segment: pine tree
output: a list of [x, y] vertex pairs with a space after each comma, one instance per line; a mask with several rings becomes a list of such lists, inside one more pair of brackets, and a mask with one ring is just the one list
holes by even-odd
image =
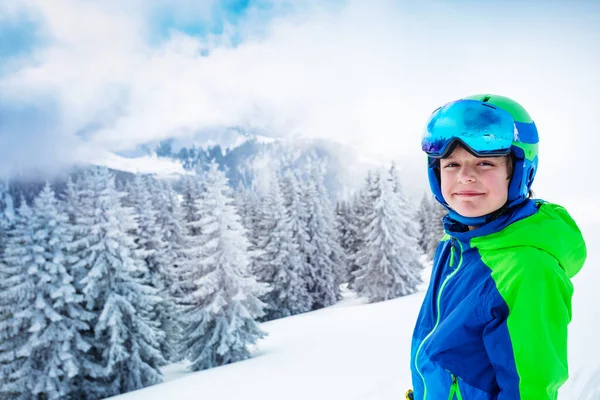
[[[164, 334], [160, 345], [164, 358], [174, 356], [175, 349], [166, 343], [167, 337], [164, 324], [171, 323], [175, 308], [174, 304], [167, 291], [168, 277], [167, 265], [169, 261], [166, 256], [167, 245], [164, 239], [162, 228], [158, 220], [158, 212], [155, 207], [159, 205], [152, 199], [153, 180], [148, 176], [144, 176], [137, 174], [128, 186], [129, 195], [127, 197], [134, 211], [136, 227], [132, 233], [137, 246], [136, 255], [142, 259], [147, 269], [147, 276], [143, 278], [145, 283], [155, 288], [161, 299], [148, 316], [156, 327], [161, 329]], [[170, 326], [169, 329], [177, 329], [176, 326]]]
[[353, 232], [354, 244], [348, 256], [350, 278], [348, 287], [353, 290], [356, 273], [361, 267], [359, 259], [360, 253], [366, 248], [366, 236], [367, 228], [371, 221], [368, 219], [374, 215], [373, 210], [374, 199], [372, 196], [376, 191], [373, 186], [373, 179], [372, 172], [368, 171], [363, 188], [359, 192], [355, 197], [352, 205], [353, 225]]
[[162, 344], [161, 349], [164, 356], [169, 362], [176, 362], [182, 359], [183, 355], [179, 348], [182, 338], [182, 323], [180, 319], [185, 292], [182, 288], [184, 284], [180, 275], [181, 265], [186, 257], [185, 251], [191, 244], [186, 232], [183, 212], [177, 194], [167, 182], [152, 180], [148, 180], [152, 197], [153, 206], [157, 211], [156, 223], [162, 235], [162, 239], [165, 245], [164, 250], [164, 257], [165, 261], [161, 266], [160, 274], [163, 284], [160, 294], [163, 299], [162, 308], [159, 313], [162, 328], [166, 335], [165, 340]]
[[443, 224], [443, 219], [446, 214], [447, 216], [447, 210], [440, 204], [436, 201], [432, 201], [432, 207], [431, 218], [429, 222], [430, 224], [430, 242], [428, 247], [428, 251], [427, 255], [429, 259], [433, 259], [435, 252], [440, 241], [445, 234]]
[[322, 163], [315, 162], [309, 166], [309, 178], [305, 184], [304, 200], [309, 217], [307, 223], [310, 240], [313, 252], [309, 254], [309, 292], [313, 299], [313, 309], [326, 307], [334, 304], [340, 296], [340, 284], [346, 268], [343, 252], [336, 239], [333, 212], [324, 184], [324, 173]]
[[193, 175], [191, 176], [185, 176], [183, 184], [182, 207], [184, 214], [184, 220], [191, 236], [199, 236], [201, 228], [198, 222], [200, 218], [199, 210], [200, 206], [199, 201], [202, 191], [200, 180], [198, 176]]
[[242, 225], [245, 229], [247, 239], [249, 243], [248, 252], [250, 259], [250, 265], [249, 270], [254, 275], [259, 268], [259, 259], [261, 252], [258, 248], [260, 240], [259, 236], [262, 234], [260, 226], [261, 221], [260, 208], [260, 201], [257, 194], [254, 190], [245, 188], [241, 183], [236, 189], [234, 202], [240, 216]]
[[415, 237], [411, 236], [406, 230], [407, 216], [402, 214], [400, 198], [394, 191], [394, 177], [388, 172], [383, 176], [378, 171], [373, 178], [368, 197], [374, 199], [372, 212], [364, 218], [369, 222], [366, 228], [366, 239], [365, 246], [358, 254], [357, 260], [361, 268], [355, 272], [356, 277], [353, 288], [359, 296], [364, 297], [370, 302], [382, 301], [413, 293], [420, 282], [421, 266], [419, 262], [418, 244]]
[[15, 215], [14, 205], [12, 197], [9, 191], [9, 186], [7, 182], [0, 181], [0, 223], [5, 225], [9, 223], [13, 219]]
[[250, 199], [251, 195], [249, 190], [242, 184], [240, 183], [237, 187], [234, 194], [234, 203], [237, 210], [240, 216], [240, 220], [243, 226], [248, 233], [253, 229], [253, 225], [254, 221], [253, 219], [255, 206]]
[[197, 371], [250, 358], [250, 353], [247, 346], [254, 343], [265, 335], [255, 320], [263, 315], [264, 304], [257, 298], [267, 291], [266, 286], [257, 282], [248, 272], [249, 261], [247, 252], [248, 242], [238, 214], [235, 209], [225, 175], [219, 170], [217, 165], [213, 160], [205, 177], [200, 210], [202, 231], [199, 237], [201, 246], [200, 258], [195, 270], [186, 271], [185, 275], [193, 280], [195, 287], [188, 300], [190, 307], [185, 313], [186, 324], [184, 334], [188, 357], [192, 363], [191, 369]]
[[[13, 305], [0, 293], [0, 388], [1, 388], [9, 381], [8, 377], [13, 369], [5, 366], [12, 361], [10, 353], [3, 349], [5, 343], [11, 339], [14, 335], [10, 328], [9, 321], [12, 317], [11, 309]], [[10, 221], [6, 214], [6, 206], [4, 202], [0, 205], [0, 289], [4, 290], [4, 283], [13, 275], [5, 263], [5, 250], [7, 243], [8, 233], [12, 226], [13, 217]], [[4, 191], [4, 186], [0, 182], [0, 191]], [[1, 389], [0, 390], [0, 398], [3, 398]], [[0, 198], [3, 198], [3, 194], [0, 194]]]
[[150, 193], [148, 179], [140, 175], [136, 175], [128, 186], [129, 195], [126, 197], [134, 212], [135, 228], [132, 232], [136, 244], [138, 248], [136, 252], [144, 261], [148, 270], [148, 276], [145, 277], [147, 283], [161, 291], [164, 283], [161, 274], [166, 263], [165, 254], [166, 245], [163, 239], [160, 227], [157, 222], [157, 212], [154, 207]]
[[104, 168], [95, 168], [86, 172], [70, 194], [75, 198], [69, 200], [76, 210], [75, 223], [83, 244], [78, 254], [80, 261], [76, 266], [87, 271], [81, 282], [82, 290], [87, 308], [95, 314], [93, 325], [94, 339], [87, 365], [87, 380], [83, 386], [86, 394], [92, 398], [102, 398], [130, 391], [161, 382], [162, 378], [158, 366], [164, 364], [159, 348], [163, 334], [157, 330], [154, 322], [147, 318], [161, 300], [155, 289], [144, 281], [149, 271], [144, 262], [136, 256], [137, 247], [132, 236], [127, 233], [136, 229], [133, 210], [122, 206], [121, 199], [127, 194], [116, 191], [114, 176]]
[[346, 254], [347, 252], [347, 244], [345, 240], [348, 230], [347, 231], [348, 219], [347, 217], [348, 213], [348, 204], [344, 201], [338, 201], [336, 204], [334, 213], [335, 215], [335, 225], [337, 234], [338, 242]]
[[263, 201], [261, 224], [261, 231], [265, 232], [259, 244], [260, 255], [257, 260], [258, 267], [255, 273], [258, 280], [271, 285], [271, 291], [260, 299], [267, 304], [266, 315], [262, 320], [266, 321], [310, 311], [312, 300], [302, 276], [302, 261], [298, 246], [294, 241], [290, 216], [285, 207], [278, 177], [273, 174], [269, 191]]
[[390, 182], [393, 192], [397, 198], [400, 209], [400, 221], [402, 221], [402, 230], [411, 238], [411, 242], [415, 241], [418, 242], [421, 235], [421, 231], [418, 222], [418, 210], [410, 201], [403, 189], [397, 168], [393, 161], [388, 171], [388, 179]]
[[340, 289], [340, 285], [348, 281], [349, 270], [348, 261], [339, 241], [335, 226], [336, 224], [334, 210], [325, 184], [326, 164], [323, 160], [319, 165], [319, 169], [314, 171], [314, 177], [321, 202], [324, 206], [324, 216], [326, 224], [329, 242], [329, 246], [331, 250], [330, 257], [334, 266], [336, 293], [337, 300], [341, 299]]
[[[310, 241], [310, 237], [308, 231], [308, 212], [302, 191], [302, 186], [293, 170], [288, 169], [283, 172], [282, 187], [282, 193], [286, 212], [289, 216], [292, 243], [296, 245], [299, 253], [298, 267], [297, 267], [299, 278], [308, 292], [312, 285], [312, 280], [310, 272], [311, 266], [309, 262], [311, 254], [315, 253], [315, 248]], [[309, 307], [305, 311], [313, 310], [312, 301], [312, 295], [310, 295], [310, 302], [305, 306]]]
[[356, 238], [356, 227], [354, 219], [353, 210], [350, 204], [344, 200], [336, 204], [335, 214], [336, 216], [336, 228], [338, 241], [343, 251], [348, 266], [345, 271], [345, 273], [341, 282], [348, 283], [352, 280], [351, 269], [351, 256], [354, 250]]
[[36, 200], [29, 225], [32, 232], [31, 252], [34, 256], [26, 271], [34, 286], [35, 298], [31, 319], [28, 323], [30, 335], [24, 346], [17, 354], [25, 360], [19, 371], [13, 375], [16, 379], [15, 385], [23, 390], [25, 397], [35, 396], [47, 399], [60, 399], [70, 397], [81, 397], [75, 378], [81, 374], [86, 352], [92, 347], [81, 334], [89, 329], [88, 323], [94, 316], [82, 307], [82, 296], [76, 293], [72, 272], [73, 266], [69, 253], [72, 234], [67, 215], [59, 211], [58, 202], [50, 186], [46, 185]]
[[430, 199], [431, 195], [425, 194], [423, 197], [419, 206], [418, 215], [418, 221], [420, 229], [419, 245], [421, 249], [424, 254], [429, 254], [432, 243], [433, 229], [433, 205]]
[[33, 231], [30, 225], [32, 211], [24, 199], [21, 203], [14, 217], [13, 223], [7, 231], [2, 263], [0, 263], [0, 394], [10, 398], [17, 398], [25, 396], [24, 389], [19, 384], [19, 374], [23, 367], [25, 360], [22, 354], [31, 335], [30, 331], [35, 301], [35, 283], [28, 272], [34, 261], [35, 257], [32, 246], [33, 240]]

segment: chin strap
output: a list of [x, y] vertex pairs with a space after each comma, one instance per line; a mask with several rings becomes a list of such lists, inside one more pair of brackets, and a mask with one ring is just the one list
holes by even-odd
[[524, 199], [519, 201], [508, 202], [498, 210], [492, 213], [477, 217], [465, 217], [459, 214], [455, 211], [447, 207], [449, 216], [453, 220], [467, 226], [481, 226], [485, 224], [494, 220], [500, 216], [506, 213], [510, 210], [524, 203]]
[[491, 218], [493, 214], [488, 214], [483, 216], [475, 217], [465, 217], [450, 209], [449, 211], [449, 215], [451, 219], [468, 226], [480, 226], [488, 222]]

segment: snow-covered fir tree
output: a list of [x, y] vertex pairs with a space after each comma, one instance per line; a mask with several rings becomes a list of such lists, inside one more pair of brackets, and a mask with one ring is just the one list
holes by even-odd
[[377, 192], [373, 189], [373, 180], [372, 171], [368, 171], [363, 188], [357, 194], [353, 199], [351, 216], [353, 221], [352, 228], [352, 241], [354, 242], [347, 256], [348, 260], [350, 277], [348, 287], [352, 289], [354, 285], [354, 281], [356, 276], [355, 272], [359, 270], [361, 266], [358, 259], [360, 251], [364, 249], [366, 245], [366, 234], [367, 228], [370, 223], [369, 218], [373, 216], [373, 209], [374, 201], [373, 194]]
[[419, 205], [418, 214], [418, 221], [420, 229], [419, 245], [423, 253], [428, 255], [433, 241], [433, 205], [431, 201], [431, 196], [425, 193]]
[[8, 189], [4, 182], [0, 181], [0, 263], [2, 260], [3, 252], [7, 237], [7, 233], [14, 219], [15, 215], [13, 203], [10, 193], [8, 193]]
[[35, 283], [28, 272], [33, 263], [35, 257], [32, 246], [33, 240], [33, 231], [30, 224], [32, 216], [32, 211], [25, 200], [21, 200], [20, 206], [15, 214], [12, 225], [7, 229], [2, 260], [0, 264], [0, 396], [10, 399], [23, 397], [27, 394], [19, 384], [20, 376], [25, 360], [20, 352], [24, 349], [31, 335], [30, 330], [34, 313], [35, 294]]
[[431, 217], [429, 221], [430, 227], [430, 236], [429, 238], [430, 242], [428, 246], [427, 256], [431, 259], [433, 259], [435, 252], [440, 241], [445, 234], [443, 224], [443, 218], [448, 212], [443, 206], [434, 199], [432, 199], [431, 204]]
[[349, 275], [348, 261], [345, 253], [340, 244], [336, 229], [336, 225], [334, 209], [325, 183], [326, 163], [322, 160], [319, 164], [319, 170], [314, 170], [313, 174], [316, 184], [317, 191], [324, 207], [324, 215], [326, 223], [325, 227], [328, 227], [328, 235], [331, 251], [330, 257], [334, 265], [334, 269], [336, 280], [336, 286], [338, 290], [337, 298], [340, 299], [339, 286], [348, 281]]
[[[246, 188], [241, 182], [237, 187], [234, 194], [234, 203], [240, 216], [240, 220], [243, 226], [248, 233], [252, 231], [254, 227], [254, 225], [258, 218], [257, 214], [258, 212], [258, 198], [253, 190]], [[248, 234], [248, 238], [250, 241], [250, 237]]]
[[179, 347], [182, 340], [182, 327], [180, 317], [186, 292], [184, 288], [185, 284], [180, 275], [181, 266], [186, 256], [185, 252], [190, 246], [190, 239], [187, 234], [183, 211], [177, 193], [167, 182], [148, 179], [148, 183], [152, 197], [153, 206], [157, 211], [156, 223], [161, 233], [164, 244], [164, 256], [165, 262], [161, 266], [160, 274], [163, 284], [160, 294], [163, 299], [159, 316], [162, 328], [166, 336], [161, 348], [164, 356], [170, 362], [179, 361], [184, 357]]
[[[315, 249], [313, 245], [310, 241], [310, 237], [308, 231], [308, 212], [302, 190], [302, 186], [296, 174], [291, 169], [286, 169], [283, 174], [282, 183], [282, 193], [286, 212], [289, 217], [292, 241], [297, 247], [299, 254], [299, 261], [298, 268], [299, 277], [308, 291], [312, 285], [312, 280], [310, 272], [311, 267], [309, 263], [310, 255], [314, 253]], [[307, 309], [303, 311], [310, 311], [312, 308], [312, 294], [310, 302], [306, 304]]]
[[343, 282], [349, 283], [353, 280], [352, 269], [352, 255], [356, 252], [357, 240], [358, 237], [357, 232], [358, 228], [355, 214], [352, 205], [346, 201], [341, 201], [337, 203], [335, 212], [336, 218], [336, 228], [338, 235], [338, 241], [341, 247], [344, 252], [347, 265], [345, 276], [343, 278]]
[[[399, 219], [402, 224], [400, 229], [404, 232], [410, 243], [418, 245], [419, 240], [421, 236], [421, 230], [418, 221], [418, 210], [412, 203], [404, 191], [396, 165], [393, 161], [388, 171], [388, 176], [393, 192], [397, 198], [400, 212]], [[421, 268], [423, 264], [419, 263], [416, 267]], [[415, 249], [420, 250], [420, 247], [415, 246]]]
[[307, 230], [312, 248], [308, 258], [309, 270], [309, 291], [313, 300], [313, 310], [333, 305], [340, 297], [340, 285], [347, 268], [345, 262], [343, 251], [337, 241], [333, 211], [324, 183], [324, 166], [320, 161], [314, 160], [308, 167], [309, 172], [304, 187], [304, 200], [308, 215]]
[[14, 387], [20, 388], [26, 398], [62, 399], [71, 397], [80, 398], [82, 394], [76, 378], [83, 373], [85, 354], [91, 346], [82, 334], [90, 329], [89, 323], [95, 316], [82, 307], [83, 299], [76, 291], [72, 272], [74, 259], [69, 254], [72, 249], [72, 230], [68, 223], [68, 216], [59, 210], [58, 202], [50, 186], [46, 185], [35, 201], [29, 225], [32, 235], [32, 239], [28, 246], [33, 257], [28, 266], [26, 271], [31, 282], [34, 286], [35, 300], [27, 326], [30, 334], [26, 343], [16, 354], [24, 360], [18, 372], [14, 374]]
[[247, 239], [249, 243], [248, 250], [248, 254], [250, 258], [250, 265], [249, 270], [253, 275], [259, 268], [259, 259], [261, 252], [257, 246], [260, 241], [261, 229], [260, 224], [261, 220], [260, 205], [259, 197], [254, 189], [246, 188], [241, 182], [237, 188], [234, 195], [234, 203], [239, 214], [242, 225], [245, 229]]
[[[145, 283], [150, 285], [156, 289], [162, 300], [156, 306], [149, 316], [156, 328], [160, 328], [164, 333], [161, 348], [165, 358], [169, 358], [178, 353], [172, 343], [167, 343], [167, 337], [164, 324], [170, 324], [175, 313], [175, 305], [166, 286], [171, 283], [169, 277], [168, 264], [173, 261], [168, 259], [166, 253], [167, 247], [161, 225], [158, 220], [158, 214], [157, 207], [161, 206], [152, 198], [151, 191], [155, 191], [155, 197], [160, 196], [151, 177], [137, 174], [127, 187], [129, 194], [127, 198], [134, 211], [136, 227], [132, 233], [137, 246], [136, 255], [142, 258], [147, 268], [147, 275], [144, 279]], [[163, 207], [160, 223], [164, 221], [166, 211]], [[176, 330], [177, 326], [169, 325], [170, 330]]]
[[166, 245], [163, 239], [163, 235], [157, 222], [157, 213], [150, 193], [148, 179], [138, 173], [134, 178], [127, 186], [128, 196], [125, 197], [133, 210], [134, 211], [135, 227], [132, 233], [136, 244], [138, 248], [135, 253], [144, 260], [149, 274], [145, 278], [147, 283], [161, 290], [164, 284], [161, 273], [165, 268], [167, 261], [165, 257], [165, 251]]
[[76, 211], [75, 223], [82, 242], [78, 255], [80, 259], [76, 267], [87, 270], [81, 282], [86, 307], [96, 315], [93, 324], [94, 338], [88, 359], [86, 379], [83, 385], [87, 398], [102, 398], [130, 391], [161, 382], [163, 377], [157, 367], [165, 363], [159, 348], [163, 335], [148, 317], [161, 301], [156, 289], [147, 283], [148, 269], [144, 262], [136, 256], [137, 247], [134, 237], [127, 233], [136, 230], [133, 210], [122, 206], [121, 201], [126, 194], [116, 190], [114, 176], [105, 168], [89, 169], [69, 193], [73, 198], [68, 200]]
[[201, 229], [199, 222], [200, 217], [199, 208], [199, 201], [202, 191], [200, 177], [196, 175], [186, 175], [183, 180], [182, 207], [186, 224], [188, 231], [191, 236], [199, 236]]
[[272, 174], [270, 189], [263, 199], [262, 206], [260, 230], [263, 234], [258, 245], [260, 252], [257, 262], [257, 269], [254, 273], [259, 281], [270, 284], [271, 290], [261, 298], [266, 304], [266, 314], [262, 320], [266, 321], [298, 314], [310, 310], [312, 299], [308, 292], [303, 275], [301, 255], [294, 240], [290, 216], [285, 207], [279, 180], [276, 174]]
[[9, 191], [9, 186], [7, 182], [0, 181], [0, 224], [5, 224], [14, 218], [15, 214], [14, 205], [12, 197]]
[[[14, 335], [10, 330], [8, 319], [12, 318], [10, 299], [4, 297], [0, 293], [0, 388], [7, 382], [7, 377], [9, 370], [5, 369], [4, 365], [13, 361], [7, 358], [7, 353], [2, 351], [3, 343]], [[1, 282], [6, 282], [12, 275], [11, 270], [7, 268], [4, 262], [6, 244], [8, 237], [8, 232], [14, 219], [14, 213], [12, 218], [8, 218], [6, 212], [6, 203], [2, 200], [0, 203], [0, 289], [3, 289], [5, 285]], [[0, 199], [4, 199], [5, 191], [4, 183], [0, 182]], [[2, 393], [0, 390], [0, 398], [3, 398]], [[10, 354], [8, 356], [10, 359]]]
[[347, 216], [349, 207], [347, 201], [337, 201], [335, 208], [335, 228], [336, 226], [338, 240], [342, 248], [346, 253], [346, 245], [343, 240], [347, 234]]
[[437, 247], [444, 234], [444, 230], [442, 221], [444, 216], [447, 214], [447, 210], [440, 204], [439, 204], [431, 194], [425, 193], [421, 201], [419, 206], [417, 219], [420, 231], [419, 240], [419, 245], [425, 255], [432, 261]]
[[367, 196], [373, 199], [373, 208], [370, 215], [365, 215], [365, 220], [369, 222], [366, 228], [365, 245], [358, 255], [357, 259], [360, 269], [354, 273], [356, 277], [353, 286], [358, 295], [365, 298], [370, 302], [382, 301], [413, 293], [420, 282], [421, 267], [419, 261], [418, 243], [416, 239], [405, 232], [406, 223], [403, 219], [399, 198], [394, 191], [394, 182], [388, 171], [383, 173], [377, 172], [373, 177], [371, 186]]
[[248, 242], [245, 236], [245, 232], [233, 203], [226, 177], [218, 168], [217, 164], [213, 161], [204, 177], [202, 197], [199, 212], [202, 229], [200, 236], [201, 256], [196, 265], [186, 265], [196, 269], [185, 272], [186, 278], [192, 278], [196, 289], [190, 294], [188, 302], [190, 306], [185, 313], [185, 327], [184, 334], [186, 347], [192, 370], [200, 370], [227, 364], [250, 358], [249, 346], [265, 335], [255, 320], [264, 315], [264, 304], [259, 299], [268, 289], [265, 284], [259, 283], [249, 274]]

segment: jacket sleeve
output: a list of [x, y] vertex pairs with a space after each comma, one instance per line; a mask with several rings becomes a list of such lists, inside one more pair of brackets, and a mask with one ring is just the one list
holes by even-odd
[[571, 317], [571, 300], [573, 292], [572, 283], [556, 260], [546, 252], [533, 248], [521, 248], [518, 254], [505, 254], [502, 265], [507, 267], [492, 269], [492, 276], [499, 294], [490, 306], [493, 317], [492, 321], [485, 327], [483, 339], [488, 356], [494, 368], [500, 392], [498, 400], [520, 399], [525, 400], [537, 400], [556, 399], [560, 386], [568, 379], [567, 350], [567, 330]]

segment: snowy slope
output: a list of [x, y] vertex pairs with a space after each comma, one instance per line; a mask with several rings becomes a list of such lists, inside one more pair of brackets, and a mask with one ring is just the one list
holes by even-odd
[[[424, 293], [375, 304], [366, 305], [346, 291], [344, 300], [330, 308], [266, 323], [261, 326], [270, 334], [255, 349], [253, 359], [238, 363], [195, 373], [187, 372], [183, 363], [164, 368], [168, 382], [138, 391], [115, 397], [120, 400], [209, 399], [254, 399], [267, 400], [294, 399], [399, 400], [410, 385], [410, 342], [412, 330]], [[600, 307], [600, 297], [597, 293], [600, 286], [600, 253], [596, 238], [600, 238], [600, 226], [587, 228], [582, 227], [588, 246], [589, 258], [581, 273], [575, 279], [574, 316], [570, 331], [570, 379], [561, 390], [558, 398], [568, 400], [600, 400], [600, 323], [597, 318]]]
[[574, 278], [575, 294], [573, 300], [573, 317], [569, 333], [570, 378], [561, 392], [561, 399], [594, 400], [600, 400], [600, 321], [598, 317], [600, 308], [600, 268], [600, 224], [590, 226], [582, 225], [582, 229], [588, 248], [588, 258], [582, 271]]
[[351, 297], [331, 308], [266, 323], [261, 326], [269, 333], [268, 338], [260, 342], [253, 359], [238, 363], [205, 371], [182, 374], [183, 365], [170, 366], [165, 370], [180, 377], [166, 383], [116, 397], [125, 400], [194, 399], [203, 398], [226, 399], [371, 399], [398, 398], [398, 393], [410, 386], [408, 361], [410, 354], [411, 323], [415, 320], [422, 293], [404, 298], [372, 305], [363, 305]]

